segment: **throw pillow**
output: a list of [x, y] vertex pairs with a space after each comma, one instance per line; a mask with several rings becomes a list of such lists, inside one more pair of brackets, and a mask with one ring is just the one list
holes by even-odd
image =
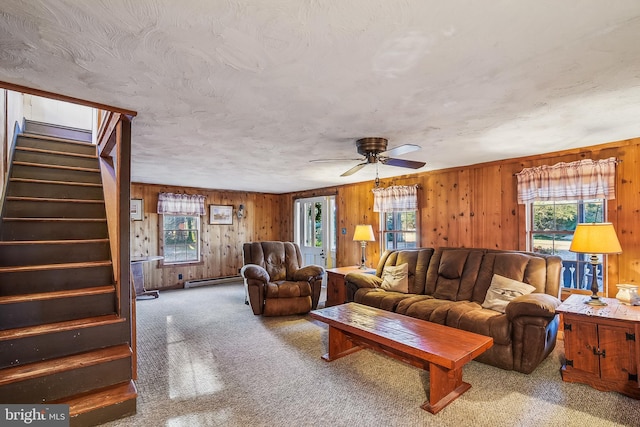
[[408, 293], [408, 264], [404, 263], [397, 266], [385, 266], [381, 275], [382, 281], [381, 288], [387, 291], [393, 291], [405, 293]]
[[525, 283], [502, 276], [495, 274], [494, 273], [490, 287], [487, 292], [485, 299], [482, 305], [483, 308], [490, 309], [504, 313], [509, 302], [518, 296], [530, 294], [535, 290], [535, 287]]

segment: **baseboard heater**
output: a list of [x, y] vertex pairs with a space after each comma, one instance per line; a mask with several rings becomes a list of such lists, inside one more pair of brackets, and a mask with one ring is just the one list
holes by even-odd
[[184, 288], [191, 288], [195, 287], [213, 285], [233, 282], [237, 282], [242, 280], [241, 276], [229, 276], [231, 277], [213, 278], [203, 279], [189, 280], [184, 282]]

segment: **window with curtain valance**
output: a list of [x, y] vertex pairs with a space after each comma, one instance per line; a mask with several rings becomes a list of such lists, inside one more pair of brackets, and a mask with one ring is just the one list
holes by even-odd
[[164, 259], [163, 264], [180, 264], [200, 262], [200, 250], [201, 244], [200, 239], [201, 217], [205, 215], [205, 196], [201, 195], [176, 194], [171, 193], [159, 193], [157, 211], [163, 218], [159, 221], [160, 233], [159, 250]]
[[572, 240], [577, 224], [587, 222], [606, 222], [606, 200], [615, 198], [615, 171], [616, 159], [612, 157], [607, 159], [597, 160], [588, 159], [567, 163], [560, 163], [550, 166], [546, 165], [524, 169], [517, 175], [518, 203], [526, 205], [526, 217], [527, 249], [536, 252], [557, 255], [563, 259], [561, 282], [564, 289], [571, 292], [575, 289], [588, 289], [592, 278], [595, 274], [599, 283], [604, 283], [603, 268], [593, 269], [588, 256], [569, 251], [569, 246]]
[[157, 211], [158, 214], [191, 215], [204, 216], [206, 212], [205, 209], [205, 196], [201, 195], [175, 194], [176, 193], [159, 193]]
[[612, 157], [607, 159], [597, 160], [586, 159], [569, 163], [558, 163], [552, 166], [546, 165], [524, 169], [516, 174], [517, 182], [518, 204], [524, 204], [534, 201], [559, 201], [575, 199], [615, 199], [615, 166], [618, 161]]
[[405, 249], [418, 247], [417, 216], [418, 203], [417, 198], [417, 185], [409, 186], [393, 186], [385, 188], [376, 188], [372, 190], [374, 194], [374, 212], [380, 212], [380, 218], [382, 237], [383, 249]]

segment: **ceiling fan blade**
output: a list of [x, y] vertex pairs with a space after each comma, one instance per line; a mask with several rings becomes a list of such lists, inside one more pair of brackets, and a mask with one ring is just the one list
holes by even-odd
[[341, 175], [342, 177], [349, 176], [355, 173], [361, 169], [366, 165], [369, 163], [365, 162], [357, 165], [347, 171]]
[[415, 151], [419, 150], [422, 148], [420, 146], [413, 144], [404, 144], [384, 152], [380, 154], [383, 154], [389, 157], [394, 156], [398, 156]]
[[426, 165], [426, 162], [413, 161], [409, 160], [400, 159], [392, 158], [380, 158], [380, 162], [386, 165], [401, 167], [416, 169], [418, 169]]
[[320, 163], [325, 162], [344, 161], [361, 161], [364, 159], [362, 158], [356, 158], [348, 159], [344, 158], [340, 158], [338, 159], [319, 159], [309, 160], [309, 162]]

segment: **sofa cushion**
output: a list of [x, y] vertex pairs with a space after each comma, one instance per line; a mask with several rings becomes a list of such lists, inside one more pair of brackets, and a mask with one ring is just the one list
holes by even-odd
[[426, 298], [417, 301], [411, 304], [407, 307], [403, 307], [406, 315], [416, 318], [429, 321], [436, 323], [443, 324], [446, 322], [446, 314], [448, 310], [455, 302], [449, 300], [430, 298]]
[[512, 340], [512, 324], [505, 314], [493, 310], [483, 309], [480, 304], [473, 302], [459, 302], [449, 308], [446, 325], [471, 332], [492, 337], [495, 345], [501, 345], [510, 344]]
[[482, 261], [484, 250], [461, 248], [440, 248], [435, 252], [427, 274], [427, 281], [424, 293], [432, 295], [438, 299], [446, 299], [452, 301], [467, 300], [471, 299], [478, 272]]
[[515, 280], [496, 274], [494, 273], [491, 284], [488, 290], [484, 301], [481, 306], [484, 308], [494, 310], [503, 313], [505, 312], [507, 304], [518, 296], [527, 295], [533, 292], [536, 288], [525, 283]]
[[357, 290], [354, 296], [354, 302], [389, 311], [395, 311], [398, 304], [403, 300], [413, 295], [391, 291], [385, 291], [380, 288], [362, 288]]
[[282, 281], [278, 282], [271, 282], [266, 285], [266, 298], [285, 298], [306, 297], [311, 295], [311, 286], [309, 282], [305, 281]]
[[395, 266], [387, 266], [383, 269], [382, 276], [382, 282], [380, 287], [386, 291], [394, 291], [404, 293], [408, 293], [408, 263]]

